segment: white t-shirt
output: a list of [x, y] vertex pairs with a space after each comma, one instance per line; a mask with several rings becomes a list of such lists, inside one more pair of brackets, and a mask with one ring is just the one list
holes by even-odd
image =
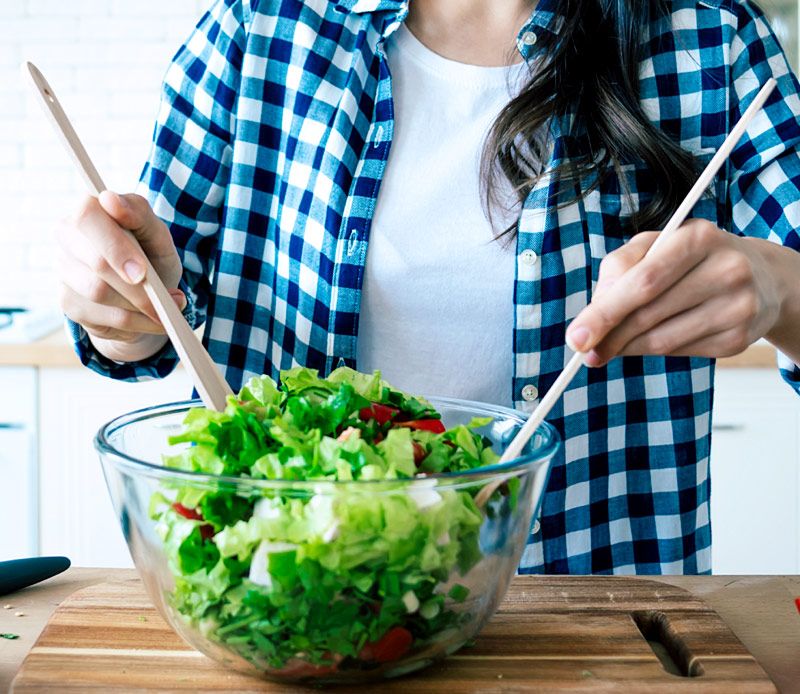
[[[381, 370], [385, 379], [401, 389], [424, 395], [444, 395], [511, 406], [512, 388], [515, 249], [505, 240], [497, 242], [482, 205], [479, 170], [486, 133], [523, 78], [524, 66], [486, 67], [463, 64], [443, 58], [425, 47], [404, 25], [387, 40], [386, 51], [392, 78], [395, 115], [394, 136], [373, 219], [367, 255], [360, 316], [357, 365], [361, 371]], [[496, 211], [496, 228], [503, 229], [516, 219], [517, 209]], [[509, 185], [505, 194], [511, 200]]]

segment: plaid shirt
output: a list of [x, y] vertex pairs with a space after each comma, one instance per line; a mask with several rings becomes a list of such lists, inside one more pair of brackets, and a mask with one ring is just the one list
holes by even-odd
[[[360, 294], [371, 221], [393, 134], [392, 86], [382, 44], [407, 16], [407, 3], [391, 0], [217, 0], [176, 56], [166, 75], [152, 152], [142, 176], [143, 187], [157, 214], [170, 226], [185, 269], [181, 285], [190, 300], [185, 314], [195, 327], [205, 322], [204, 343], [234, 389], [250, 376], [303, 364], [326, 372], [340, 364], [355, 365]], [[582, 369], [549, 417], [566, 442], [554, 464], [540, 519], [523, 556], [521, 571], [564, 573], [694, 573], [710, 571], [709, 456], [714, 361], [706, 358], [625, 357], [599, 369]], [[652, 24], [641, 72], [641, 100], [648, 117], [706, 162], [767, 78], [774, 75], [779, 86], [694, 214], [734, 233], [766, 238], [800, 251], [800, 137], [798, 85], [767, 22], [752, 4], [738, 0], [672, 1], [670, 19]], [[571, 356], [564, 342], [566, 326], [589, 301], [602, 258], [626, 242], [621, 223], [633, 213], [616, 176], [611, 176], [579, 202], [560, 208], [558, 182], [546, 175], [525, 200], [516, 238], [515, 315], [512, 394], [516, 407], [527, 412], [548, 389]], [[96, 371], [128, 380], [165, 376], [177, 364], [171, 348], [137, 364], [115, 364], [94, 351], [80, 326], [71, 327], [81, 361]], [[516, 39], [523, 58], [536, 60], [538, 35], [558, 30], [560, 0], [542, 0]], [[552, 123], [552, 166], [564, 161], [581, 141], [564, 120]], [[635, 206], [652, 194], [652, 180], [641, 164], [623, 167]], [[799, 390], [800, 370], [787, 363], [782, 373]]]

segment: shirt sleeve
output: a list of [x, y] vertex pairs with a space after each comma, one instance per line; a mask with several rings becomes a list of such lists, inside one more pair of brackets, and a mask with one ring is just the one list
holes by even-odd
[[[192, 327], [197, 328], [205, 322], [218, 237], [230, 171], [236, 105], [246, 38], [244, 0], [216, 0], [175, 56], [165, 75], [150, 155], [142, 172], [138, 192], [148, 199], [155, 212], [169, 227], [183, 266], [183, 273], [179, 286], [188, 299], [184, 315]], [[133, 381], [164, 377], [177, 365], [177, 355], [169, 342], [158, 354], [140, 362], [120, 363], [107, 359], [94, 348], [85, 330], [73, 322], [67, 320], [67, 328], [81, 362], [96, 372], [116, 379]]]
[[[769, 77], [776, 78], [777, 86], [766, 105], [753, 121], [729, 160], [729, 199], [731, 207], [732, 230], [737, 234], [766, 239], [800, 252], [800, 103], [800, 87], [773, 32], [763, 14], [749, 2], [733, 3], [738, 15], [738, 28], [731, 45], [731, 78], [730, 119], [731, 127], [739, 119]], [[800, 368], [781, 355], [778, 360], [781, 374], [790, 386], [800, 393]]]

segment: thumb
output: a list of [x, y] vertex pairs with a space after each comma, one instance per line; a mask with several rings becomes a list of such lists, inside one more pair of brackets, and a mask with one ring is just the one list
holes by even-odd
[[170, 234], [164, 223], [156, 216], [146, 199], [138, 195], [132, 194], [119, 194], [109, 191], [104, 191], [99, 195], [98, 200], [105, 211], [122, 227], [133, 233], [147, 256], [152, 259], [169, 255], [174, 252], [174, 245]]
[[643, 232], [636, 235], [627, 243], [609, 254], [601, 261], [597, 283], [594, 290], [593, 298], [612, 287], [620, 277], [643, 259], [658, 236], [658, 232]]

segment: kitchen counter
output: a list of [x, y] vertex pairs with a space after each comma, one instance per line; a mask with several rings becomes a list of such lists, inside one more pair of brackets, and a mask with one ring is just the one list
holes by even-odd
[[[672, 577], [647, 577], [686, 589], [703, 599], [717, 612], [756, 658], [782, 692], [800, 692], [800, 616], [793, 600], [800, 595], [800, 576], [676, 576]], [[5, 692], [24, 658], [58, 604], [76, 590], [96, 583], [134, 578], [137, 572], [130, 570], [73, 568], [58, 577], [8, 596], [0, 597], [0, 605], [12, 604], [9, 610], [0, 609], [0, 631], [20, 634], [18, 640], [0, 640], [0, 692]], [[25, 616], [14, 616], [21, 611]]]
[[[63, 330], [58, 330], [53, 333], [33, 343], [19, 344], [0, 344], [0, 366], [23, 366], [46, 367], [80, 366], [80, 362], [74, 352]], [[776, 368], [776, 351], [771, 345], [764, 343], [756, 343], [744, 352], [733, 357], [718, 360], [718, 365], [722, 368]]]
[[45, 337], [31, 343], [0, 343], [0, 366], [62, 367], [67, 366], [81, 366], [80, 362], [68, 341], [66, 334], [60, 329]]

